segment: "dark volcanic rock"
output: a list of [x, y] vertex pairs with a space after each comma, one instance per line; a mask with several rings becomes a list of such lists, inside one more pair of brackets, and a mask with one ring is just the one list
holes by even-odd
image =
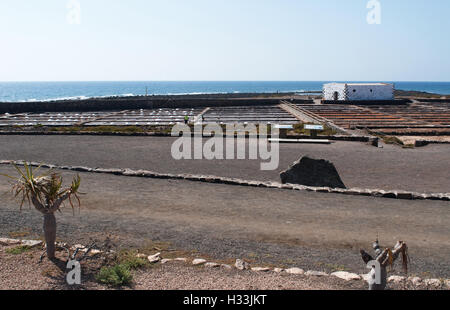
[[346, 188], [339, 175], [335, 167], [331, 162], [324, 160], [318, 160], [305, 156], [291, 166], [287, 170], [280, 173], [281, 180], [283, 184], [289, 183], [310, 186], [319, 187], [342, 188]]

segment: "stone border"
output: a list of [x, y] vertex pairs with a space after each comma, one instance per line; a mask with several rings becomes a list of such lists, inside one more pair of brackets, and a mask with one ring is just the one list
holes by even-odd
[[[167, 174], [144, 170], [138, 170], [114, 168], [92, 168], [80, 166], [59, 166], [45, 163], [29, 162], [28, 164], [34, 167], [40, 166], [44, 168], [66, 170], [89, 173], [102, 173], [123, 176], [139, 177], [159, 179], [185, 180], [199, 182], [232, 185], [292, 190], [296, 190], [323, 193], [331, 193], [347, 195], [397, 199], [408, 200], [425, 200], [450, 201], [450, 193], [434, 193], [430, 194], [414, 192], [393, 190], [368, 189], [354, 188], [347, 189], [324, 187], [316, 187], [292, 184], [284, 184], [277, 182], [270, 182], [246, 180], [237, 178], [233, 178], [205, 175], [181, 174]], [[9, 165], [14, 164], [22, 167], [26, 161], [0, 160], [0, 165]]]
[[[150, 264], [165, 264], [177, 262], [199, 267], [210, 268], [210, 269], [221, 268], [230, 270], [234, 269], [242, 271], [249, 271], [257, 273], [265, 273], [272, 272], [280, 274], [284, 273], [292, 275], [300, 275], [312, 278], [325, 277], [333, 276], [348, 282], [353, 281], [367, 281], [368, 274], [363, 274], [359, 275], [345, 271], [337, 271], [330, 274], [320, 271], [310, 270], [306, 271], [303, 269], [296, 267], [286, 269], [282, 268], [260, 267], [252, 267], [249, 263], [242, 259], [236, 259], [234, 266], [226, 264], [222, 264], [215, 262], [209, 262], [205, 259], [201, 258], [190, 259], [181, 257], [172, 259], [162, 258], [160, 252], [149, 256], [142, 254], [137, 254], [136, 257], [140, 258], [147, 259]], [[417, 277], [408, 277], [393, 275], [387, 279], [387, 283], [394, 283], [398, 284], [407, 281], [417, 287], [422, 286], [438, 288], [445, 288], [450, 289], [450, 279], [424, 279]], [[4, 238], [0, 238], [0, 245], [5, 246], [24, 245], [32, 247], [44, 246], [43, 242], [39, 240], [28, 240]], [[87, 252], [88, 247], [78, 244], [69, 248], [83, 252]], [[92, 256], [104, 253], [104, 251], [93, 249], [88, 253]], [[60, 246], [68, 247], [67, 243], [61, 243]]]
[[[84, 132], [80, 131], [71, 132], [61, 131], [2, 131], [0, 126], [0, 136], [3, 135], [7, 136], [12, 135], [18, 135], [31, 136], [40, 135], [44, 136], [63, 135], [71, 135], [80, 136], [84, 135], [89, 136], [137, 136], [160, 137], [173, 137], [171, 133], [157, 132], [137, 132], [133, 133], [121, 132], [110, 132], [88, 131]], [[360, 135], [334, 135], [332, 136], [318, 136], [318, 138], [332, 140], [336, 141], [357, 142], [372, 142], [376, 137]], [[295, 135], [288, 135], [288, 139], [306, 139], [312, 137], [306, 135], [293, 134]], [[224, 135], [224, 137], [236, 137], [234, 136]], [[204, 135], [205, 138], [210, 137], [209, 135]], [[244, 136], [248, 139], [248, 133]], [[95, 126], [92, 126], [92, 129], [95, 129]], [[178, 135], [173, 138], [179, 137]], [[64, 127], [63, 125], [58, 127]]]

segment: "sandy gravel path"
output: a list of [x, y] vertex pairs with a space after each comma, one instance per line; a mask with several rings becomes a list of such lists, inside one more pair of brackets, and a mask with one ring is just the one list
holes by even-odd
[[395, 189], [425, 192], [450, 192], [450, 179], [448, 175], [450, 168], [450, 145], [430, 145], [426, 147], [413, 149], [403, 149], [397, 146], [387, 145], [382, 149], [355, 142], [337, 142], [330, 145], [290, 144], [280, 144], [280, 167], [274, 171], [260, 171], [260, 160], [185, 160], [177, 161], [172, 159], [170, 150], [175, 138], [90, 136], [0, 136], [0, 159], [40, 161], [64, 165], [83, 165], [91, 167], [143, 169], [166, 173], [182, 173], [205, 174], [254, 180], [271, 180], [280, 181], [279, 173], [304, 155], [330, 160], [335, 164], [345, 184], [349, 187]]

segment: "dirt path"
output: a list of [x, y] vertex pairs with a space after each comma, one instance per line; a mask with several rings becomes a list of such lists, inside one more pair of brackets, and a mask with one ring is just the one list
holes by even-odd
[[0, 136], [0, 159], [43, 161], [56, 164], [75, 165], [83, 165], [91, 167], [144, 169], [165, 173], [181, 173], [206, 174], [255, 180], [269, 180], [280, 181], [279, 173], [304, 155], [330, 160], [335, 164], [345, 184], [349, 187], [395, 189], [425, 192], [450, 192], [450, 179], [447, 174], [450, 169], [450, 145], [431, 145], [422, 148], [408, 149], [388, 145], [381, 149], [357, 142], [337, 142], [330, 145], [288, 144], [280, 144], [280, 165], [276, 171], [261, 171], [259, 160], [185, 160], [177, 161], [172, 159], [170, 150], [175, 138], [86, 136]]
[[[81, 174], [83, 184], [81, 190], [89, 193], [83, 198], [83, 209], [79, 215], [72, 216], [70, 209], [58, 216], [59, 226], [58, 235], [64, 240], [88, 243], [90, 238], [100, 239], [111, 233], [119, 244], [139, 246], [149, 240], [169, 242], [175, 248], [203, 253], [213, 258], [227, 259], [246, 258], [251, 261], [285, 267], [299, 267], [330, 272], [341, 268], [361, 273], [366, 271], [358, 252], [360, 247], [368, 248], [378, 235], [383, 244], [391, 246], [399, 239], [408, 243], [412, 260], [411, 273], [421, 276], [450, 277], [450, 242], [449, 237], [450, 215], [448, 202], [428, 201], [413, 201], [258, 188], [212, 184], [184, 181], [162, 180], [95, 174]], [[33, 235], [40, 236], [42, 220], [36, 211], [26, 209], [20, 214], [16, 204], [7, 196], [2, 196], [0, 206], [0, 235], [30, 229]], [[0, 179], [0, 193], [8, 189], [5, 179]], [[0, 167], [0, 173], [12, 173], [12, 168]], [[70, 179], [70, 174], [64, 173], [65, 180]]]

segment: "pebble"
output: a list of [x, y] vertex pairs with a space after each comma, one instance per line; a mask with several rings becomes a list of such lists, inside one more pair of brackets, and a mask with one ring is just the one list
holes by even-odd
[[267, 272], [271, 270], [270, 268], [264, 267], [255, 267], [251, 268], [252, 271], [259, 272]]
[[236, 268], [240, 270], [245, 270], [250, 268], [248, 267], [250, 267], [248, 263], [240, 259], [237, 259], [235, 265]]
[[147, 258], [150, 263], [155, 263], [161, 260], [160, 255], [162, 254], [160, 253], [156, 253], [156, 254], [148, 256]]
[[177, 261], [182, 262], [186, 262], [189, 260], [186, 258], [176, 258], [173, 260]]
[[421, 278], [417, 277], [409, 277], [408, 280], [413, 284], [417, 286], [418, 285], [422, 282]]
[[21, 241], [20, 240], [5, 238], [0, 238], [0, 245], [7, 246], [13, 245], [17, 245], [21, 243]]
[[361, 280], [361, 278], [359, 275], [352, 273], [351, 273], [344, 271], [339, 271], [337, 272], [331, 273], [331, 275], [347, 281], [356, 280]]
[[397, 276], [393, 275], [395, 276], [390, 276], [387, 280], [388, 283], [400, 283], [404, 281], [405, 281], [406, 278], [402, 276]]
[[214, 268], [216, 268], [220, 266], [220, 264], [213, 262], [209, 262], [205, 264], [205, 267]]
[[21, 244], [25, 246], [32, 247], [34, 247], [42, 245], [44, 243], [40, 240], [22, 240]]
[[324, 276], [328, 276], [328, 274], [324, 272], [318, 271], [317, 271], [310, 270], [306, 272], [305, 275], [310, 276], [315, 276], [319, 277]]
[[291, 268], [284, 270], [289, 274], [302, 275], [304, 274], [304, 270], [300, 268], [294, 267], [295, 268]]
[[425, 278], [424, 283], [428, 286], [440, 287], [442, 283], [441, 280], [437, 279], [426, 279]]
[[193, 265], [201, 265], [206, 263], [207, 261], [204, 259], [194, 259], [192, 262]]

